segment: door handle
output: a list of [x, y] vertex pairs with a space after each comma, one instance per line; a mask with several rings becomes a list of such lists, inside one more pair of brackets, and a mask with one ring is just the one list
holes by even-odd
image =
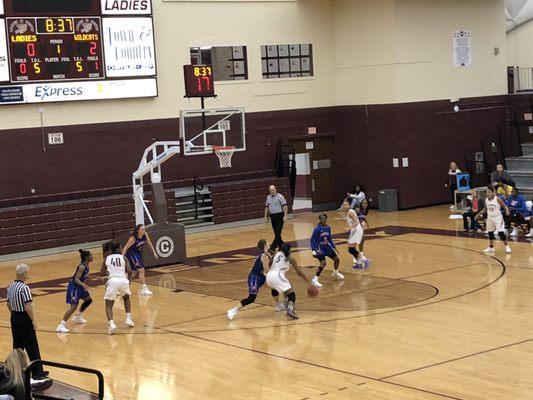
[[312, 192], [316, 191], [315, 190], [315, 180], [313, 179], [311, 180], [312, 186]]

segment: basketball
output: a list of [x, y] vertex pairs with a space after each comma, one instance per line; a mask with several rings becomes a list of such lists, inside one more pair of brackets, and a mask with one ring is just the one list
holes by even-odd
[[307, 291], [308, 297], [314, 298], [312, 297], [318, 297], [319, 293], [320, 293], [320, 289], [319, 288], [312, 285], [309, 285]]

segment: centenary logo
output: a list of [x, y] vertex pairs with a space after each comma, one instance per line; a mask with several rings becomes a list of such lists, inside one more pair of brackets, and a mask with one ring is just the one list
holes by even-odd
[[166, 236], [162, 236], [157, 240], [156, 245], [156, 250], [157, 254], [161, 257], [166, 258], [172, 255], [174, 250], [174, 243], [172, 239], [170, 237]]

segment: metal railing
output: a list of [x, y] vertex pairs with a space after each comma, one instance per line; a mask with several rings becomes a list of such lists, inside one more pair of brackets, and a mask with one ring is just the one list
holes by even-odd
[[194, 196], [195, 219], [198, 219], [198, 204], [200, 200], [205, 207], [205, 200], [203, 195], [201, 192], [204, 188], [204, 183], [202, 179], [197, 176], [195, 176], [193, 180]]
[[76, 366], [53, 362], [47, 361], [33, 360], [24, 371], [24, 377], [26, 400], [38, 399], [49, 400], [65, 400], [65, 399], [33, 393], [31, 391], [31, 373], [39, 361], [44, 365], [57, 368], [81, 372], [96, 375], [98, 380], [98, 400], [104, 400], [104, 379], [103, 375], [100, 371], [92, 369]]
[[294, 203], [296, 180], [296, 169], [295, 148], [291, 145], [287, 145], [283, 144], [283, 140], [280, 138], [277, 143], [276, 159], [275, 164], [275, 168], [277, 172], [277, 177], [288, 177], [289, 179], [290, 188], [292, 203]]

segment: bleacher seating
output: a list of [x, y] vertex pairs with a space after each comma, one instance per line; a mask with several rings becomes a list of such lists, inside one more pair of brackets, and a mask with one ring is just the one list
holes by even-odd
[[213, 208], [214, 219], [215, 223], [225, 223], [260, 218], [264, 216], [265, 199], [268, 192], [268, 185], [275, 184], [279, 192], [283, 194], [286, 198], [290, 208], [291, 202], [290, 191], [288, 178], [281, 178], [267, 177], [262, 178], [228, 182], [210, 185]]
[[[130, 186], [31, 196], [0, 200], [0, 255], [111, 239], [114, 232], [131, 229], [135, 223], [133, 202]], [[290, 204], [289, 183], [287, 178], [275, 178], [275, 170], [264, 170], [235, 174], [228, 174], [202, 178], [204, 183], [212, 191], [214, 223], [232, 222], [262, 217], [268, 185], [275, 184], [280, 192], [285, 195]], [[193, 186], [193, 178], [164, 182], [169, 217], [169, 221], [177, 222], [176, 208], [175, 189]], [[147, 207], [150, 209], [150, 193], [146, 192]]]

